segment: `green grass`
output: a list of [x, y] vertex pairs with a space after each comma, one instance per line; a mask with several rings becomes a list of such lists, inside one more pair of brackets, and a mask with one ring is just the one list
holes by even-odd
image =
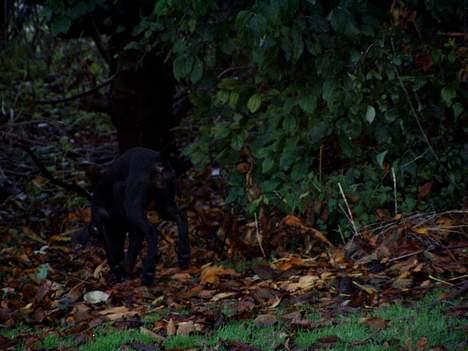
[[[306, 350], [311, 347], [324, 345], [316, 344], [321, 337], [338, 336], [338, 341], [330, 346], [329, 350], [343, 351], [347, 350], [368, 351], [405, 349], [409, 342], [415, 350], [416, 342], [425, 336], [428, 343], [426, 349], [436, 346], [443, 346], [448, 350], [461, 350], [461, 343], [468, 341], [464, 331], [467, 323], [466, 319], [457, 319], [446, 312], [451, 306], [451, 302], [439, 302], [436, 294], [430, 294], [420, 301], [410, 306], [406, 306], [400, 303], [382, 307], [368, 314], [355, 314], [339, 317], [335, 324], [308, 330], [291, 331], [285, 321], [269, 327], [256, 327], [252, 321], [232, 321], [218, 329], [204, 334], [200, 333], [188, 336], [174, 336], [167, 338], [163, 345], [165, 350], [182, 350], [194, 348], [201, 351], [216, 348], [223, 351], [223, 347], [217, 347], [225, 341], [237, 341], [257, 347], [265, 351], [280, 349], [288, 338], [290, 346], [296, 346], [298, 350]], [[12, 338], [21, 335], [39, 334], [41, 338], [35, 347], [46, 350], [54, 350], [63, 347], [81, 351], [97, 351], [118, 350], [122, 345], [134, 342], [149, 344], [156, 343], [151, 337], [143, 334], [138, 329], [126, 330], [115, 330], [110, 324], [94, 329], [95, 336], [92, 340], [78, 347], [75, 343], [75, 335], [64, 337], [50, 330], [37, 331], [21, 323], [16, 328], [0, 330], [0, 334]], [[361, 322], [363, 317], [379, 317], [389, 321], [388, 325], [380, 331], [374, 331]], [[307, 319], [314, 321], [323, 320], [317, 310], [312, 306], [301, 306]], [[143, 317], [144, 325], [150, 328], [155, 322], [164, 316], [167, 311], [160, 311]], [[20, 344], [15, 348], [19, 351], [25, 351], [25, 346]], [[355, 343], [361, 341], [361, 345]]]
[[[311, 346], [320, 338], [326, 336], [337, 336], [340, 340], [329, 350], [360, 350], [364, 351], [381, 350], [387, 345], [393, 345], [395, 350], [399, 349], [409, 341], [414, 346], [422, 337], [426, 337], [428, 342], [427, 348], [444, 345], [447, 349], [454, 350], [461, 343], [468, 340], [462, 327], [467, 324], [467, 320], [456, 319], [447, 315], [446, 310], [450, 307], [450, 303], [438, 303], [435, 294], [431, 294], [415, 305], [406, 307], [400, 304], [393, 304], [374, 311], [370, 316], [383, 318], [390, 321], [387, 327], [378, 332], [373, 331], [365, 325], [360, 323], [360, 316], [354, 315], [340, 318], [337, 325], [310, 331], [300, 331], [297, 335], [295, 342], [301, 348], [307, 348]], [[351, 342], [361, 340], [368, 340], [364, 345], [352, 345]], [[385, 349], [392, 350], [391, 346]]]
[[79, 347], [79, 351], [98, 351], [115, 350], [119, 350], [120, 346], [127, 343], [134, 342], [139, 342], [147, 344], [154, 343], [154, 340], [150, 337], [139, 332], [139, 330], [108, 330], [103, 328], [103, 329], [95, 334], [96, 335], [94, 339], [88, 343]]

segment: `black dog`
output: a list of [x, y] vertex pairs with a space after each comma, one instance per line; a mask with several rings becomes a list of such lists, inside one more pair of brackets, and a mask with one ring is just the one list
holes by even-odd
[[[150, 224], [144, 211], [152, 205], [162, 219], [176, 221], [179, 236], [178, 253], [178, 262], [180, 266], [187, 267], [190, 262], [190, 246], [188, 236], [188, 228], [186, 212], [177, 207], [175, 200], [175, 173], [172, 167], [162, 159], [160, 153], [149, 149], [141, 148], [131, 148], [113, 162], [109, 168], [97, 177], [92, 202], [92, 216], [89, 232], [93, 234], [98, 234], [104, 244], [110, 269], [119, 281], [125, 277], [127, 272], [131, 272], [135, 265], [136, 259], [142, 247], [143, 239], [147, 239], [148, 249], [147, 254], [143, 262], [143, 282], [150, 286], [154, 280], [154, 271], [157, 254], [158, 231]], [[127, 232], [129, 236], [129, 244], [126, 257], [124, 259], [124, 245]]]

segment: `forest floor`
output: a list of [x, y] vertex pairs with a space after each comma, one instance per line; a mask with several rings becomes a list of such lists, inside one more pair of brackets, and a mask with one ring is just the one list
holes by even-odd
[[[81, 248], [73, 238], [89, 224], [90, 207], [85, 199], [55, 185], [45, 177], [19, 145], [29, 145], [44, 167], [58, 179], [89, 188], [85, 175], [87, 161], [105, 165], [115, 157], [115, 137], [107, 117], [78, 110], [75, 103], [55, 105], [39, 105], [25, 113], [9, 112], [11, 118], [0, 124], [0, 165], [6, 177], [16, 189], [13, 195], [2, 196], [0, 210], [0, 289], [0, 350], [160, 350], [179, 349], [250, 351], [257, 350], [308, 350], [325, 349], [348, 350], [465, 350], [467, 346], [467, 254], [466, 211], [449, 211], [442, 213], [403, 214], [360, 229], [359, 234], [341, 244], [331, 243], [327, 236], [294, 215], [279, 218], [273, 214], [255, 220], [234, 214], [224, 205], [225, 187], [221, 177], [214, 177], [209, 169], [201, 173], [190, 171], [180, 178], [179, 204], [187, 209], [193, 260], [189, 269], [181, 270], [176, 265], [175, 224], [160, 221], [156, 212], [149, 212], [149, 219], [161, 232], [155, 287], [144, 287], [139, 278], [140, 264], [130, 279], [118, 284], [109, 284], [109, 272], [103, 249], [96, 240]], [[29, 91], [28, 81], [21, 81], [24, 91]], [[5, 92], [12, 86], [10, 82], [0, 88]]]

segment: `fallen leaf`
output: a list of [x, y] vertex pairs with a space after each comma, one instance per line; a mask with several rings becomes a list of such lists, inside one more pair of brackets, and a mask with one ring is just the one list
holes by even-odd
[[187, 321], [189, 322], [180, 322], [177, 326], [177, 330], [176, 335], [183, 336], [187, 336], [195, 332], [197, 332], [201, 331], [201, 325], [192, 321]]
[[292, 256], [288, 257], [282, 258], [276, 261], [271, 264], [273, 268], [278, 269], [282, 271], [286, 271], [294, 267], [299, 267], [304, 266], [305, 260], [301, 258], [295, 256]]
[[107, 293], [102, 291], [96, 290], [95, 291], [91, 291], [85, 294], [84, 297], [83, 297], [86, 302], [93, 304], [97, 304], [102, 302], [106, 302], [110, 296], [111, 295]]
[[418, 227], [414, 229], [415, 232], [421, 235], [428, 235], [429, 233], [429, 228], [427, 227]]
[[167, 339], [162, 336], [144, 327], [140, 327], [140, 333], [146, 336], [148, 336], [158, 342], [163, 342]]
[[129, 317], [134, 316], [139, 314], [139, 312], [135, 311], [130, 311], [127, 307], [123, 306], [119, 306], [117, 307], [113, 307], [99, 312], [100, 315], [104, 316], [108, 319], [112, 321], [120, 319], [124, 317]]
[[214, 295], [211, 299], [211, 301], [214, 302], [222, 300], [236, 295], [236, 293], [234, 292], [224, 292]]
[[366, 318], [360, 322], [370, 327], [372, 330], [377, 331], [385, 329], [389, 324], [390, 321], [379, 317], [368, 317], [370, 318]]
[[61, 234], [59, 235], [53, 235], [48, 238], [48, 241], [51, 242], [57, 242], [66, 243], [71, 241], [71, 237], [67, 235]]
[[412, 278], [400, 278], [400, 277], [393, 281], [392, 286], [394, 288], [400, 289], [404, 289], [409, 288], [412, 284], [413, 281]]
[[299, 290], [303, 291], [307, 291], [313, 288], [318, 280], [319, 280], [319, 276], [310, 275], [306, 275], [308, 276], [302, 276], [297, 283], [288, 283], [286, 287], [286, 290], [290, 292], [294, 292]]
[[21, 228], [23, 234], [30, 239], [34, 241], [36, 241], [43, 244], [47, 244], [47, 242], [31, 229], [29, 227], [23, 226]]
[[192, 276], [188, 273], [177, 273], [173, 275], [172, 274], [171, 279], [183, 282], [187, 282], [191, 280], [192, 278]]
[[353, 282], [354, 286], [355, 285], [365, 292], [370, 295], [377, 294], [377, 289], [371, 286], [367, 285], [360, 284], [354, 281]]
[[167, 324], [166, 329], [167, 336], [172, 336], [176, 334], [176, 327], [174, 322], [172, 318], [171, 318]]
[[296, 216], [292, 215], [288, 215], [282, 219], [281, 224], [286, 224], [284, 225], [290, 226], [303, 227], [304, 225], [302, 222], [302, 220]]
[[202, 284], [215, 284], [219, 282], [219, 278], [223, 276], [237, 276], [238, 274], [236, 271], [230, 268], [225, 268], [221, 266], [213, 266], [209, 265], [202, 268], [201, 275], [200, 279]]
[[104, 269], [106, 266], [106, 262], [104, 261], [96, 267], [93, 273], [93, 277], [96, 279], [99, 279], [102, 275], [102, 273]]
[[254, 320], [253, 322], [255, 326], [260, 327], [271, 326], [278, 322], [278, 320], [274, 315], [268, 314], [261, 314], [263, 315], [258, 315]]

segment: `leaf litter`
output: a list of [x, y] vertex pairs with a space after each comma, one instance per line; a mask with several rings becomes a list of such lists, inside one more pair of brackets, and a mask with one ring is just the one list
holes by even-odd
[[[86, 335], [105, 320], [121, 328], [136, 328], [160, 343], [170, 335], [188, 335], [210, 331], [231, 320], [253, 320], [255, 325], [268, 326], [284, 320], [291, 330], [316, 328], [324, 323], [308, 320], [303, 313], [304, 304], [312, 304], [332, 318], [344, 311], [377, 306], [406, 298], [416, 299], [434, 287], [446, 287], [448, 299], [465, 286], [468, 278], [466, 261], [468, 246], [466, 227], [467, 210], [394, 217], [367, 227], [342, 246], [334, 246], [324, 233], [306, 224], [303, 219], [292, 215], [280, 218], [262, 212], [255, 223], [232, 213], [223, 206], [224, 191], [210, 176], [209, 171], [201, 174], [193, 174], [180, 180], [181, 194], [179, 200], [188, 210], [191, 241], [193, 248], [193, 264], [186, 270], [177, 269], [174, 240], [175, 226], [161, 221], [156, 215], [150, 214], [151, 221], [163, 232], [160, 247], [161, 258], [156, 269], [157, 283], [151, 288], [142, 286], [138, 275], [140, 265], [128, 281], [109, 285], [109, 272], [103, 249], [95, 241], [84, 247], [77, 245], [73, 237], [89, 223], [89, 209], [87, 205], [65, 205], [69, 199], [77, 196], [69, 193], [51, 195], [57, 191], [38, 175], [28, 183], [39, 188], [47, 200], [31, 207], [17, 199], [6, 201], [2, 213], [6, 219], [0, 225], [3, 237], [0, 247], [0, 266], [2, 297], [0, 304], [0, 323], [10, 329], [21, 323], [58, 331], [64, 335], [76, 335], [77, 340], [87, 341], [77, 335]], [[1, 336], [0, 346], [7, 348], [21, 341], [32, 347], [41, 339], [36, 335], [21, 334], [13, 339]], [[374, 330], [384, 329], [389, 321], [376, 318], [367, 318], [361, 322]], [[150, 326], [142, 327], [141, 317], [163, 310], [165, 314]], [[223, 342], [231, 350], [255, 350], [252, 346], [236, 342]], [[318, 339], [316, 346], [331, 346], [339, 340], [336, 336]], [[308, 244], [292, 252], [287, 247], [290, 240], [301, 242], [305, 236]], [[279, 307], [286, 313], [279, 319], [275, 312]], [[134, 344], [128, 346], [144, 350], [147, 346]], [[420, 190], [423, 197], [429, 189], [427, 185]], [[263, 259], [265, 253], [274, 255], [271, 260]], [[425, 341], [421, 339], [418, 344], [422, 349]]]

